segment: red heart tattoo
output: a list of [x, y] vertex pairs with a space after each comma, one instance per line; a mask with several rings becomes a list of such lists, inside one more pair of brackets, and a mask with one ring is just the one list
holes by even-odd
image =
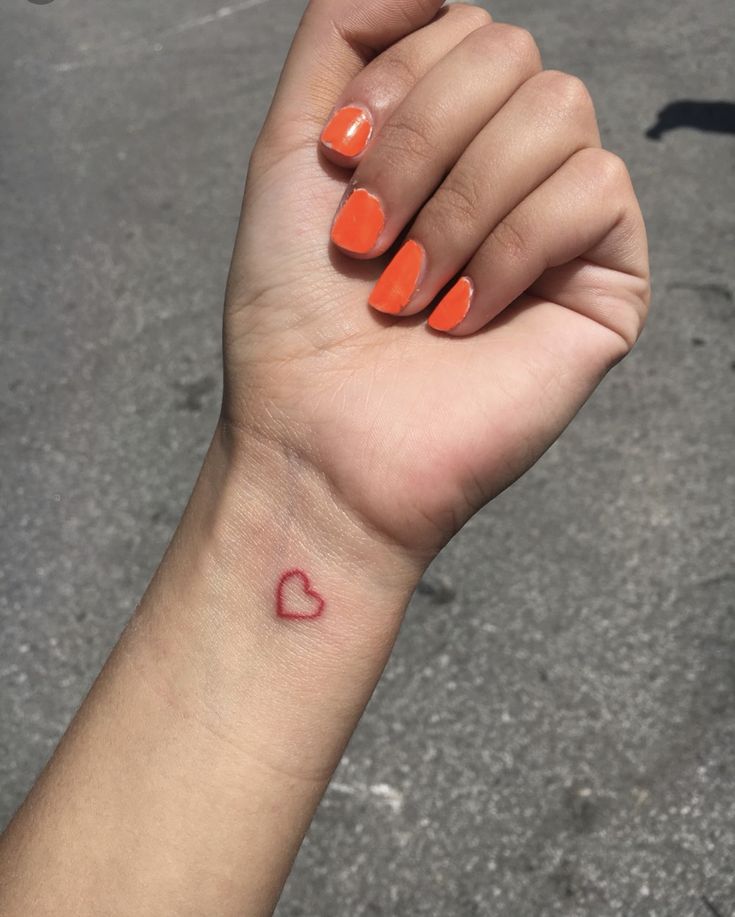
[[300, 569], [292, 569], [283, 573], [278, 584], [276, 594], [276, 612], [279, 617], [289, 619], [313, 619], [318, 617], [324, 609], [325, 601], [319, 593], [312, 588], [308, 575]]

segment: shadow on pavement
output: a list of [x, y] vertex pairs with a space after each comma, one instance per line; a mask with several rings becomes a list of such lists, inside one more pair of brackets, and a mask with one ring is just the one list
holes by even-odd
[[679, 100], [670, 103], [658, 112], [656, 123], [646, 131], [646, 136], [653, 140], [660, 140], [664, 134], [675, 129], [685, 127], [711, 132], [735, 134], [735, 103], [723, 101], [705, 101]]

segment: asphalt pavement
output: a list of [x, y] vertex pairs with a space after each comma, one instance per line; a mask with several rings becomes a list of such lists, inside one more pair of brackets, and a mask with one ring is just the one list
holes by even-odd
[[[735, 913], [735, 258], [735, 150], [732, 0], [584, 2], [580, 0], [499, 0], [492, 13], [533, 30], [548, 65], [583, 76], [595, 97], [605, 143], [627, 159], [649, 224], [655, 297], [649, 325], [632, 355], [611, 373], [565, 434], [528, 475], [479, 514], [437, 559], [414, 598], [394, 656], [316, 817], [279, 906], [279, 917], [473, 916], [732, 917]], [[48, 4], [4, 0], [0, 34], [0, 825], [10, 817], [44, 763], [134, 607], [176, 525], [215, 422], [220, 396], [220, 308], [246, 164], [303, 5], [292, 0], [221, 4], [221, 0], [56, 0]]]

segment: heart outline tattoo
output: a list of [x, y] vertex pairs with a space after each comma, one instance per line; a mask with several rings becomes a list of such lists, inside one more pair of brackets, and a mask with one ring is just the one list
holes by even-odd
[[[294, 568], [284, 572], [279, 579], [276, 591], [276, 613], [279, 618], [294, 620], [314, 620], [322, 614], [325, 606], [325, 601], [321, 594], [312, 587], [309, 576], [302, 569]], [[296, 579], [300, 579], [303, 593], [302, 594], [314, 600], [311, 610], [305, 611], [288, 610], [285, 593], [287, 586]]]

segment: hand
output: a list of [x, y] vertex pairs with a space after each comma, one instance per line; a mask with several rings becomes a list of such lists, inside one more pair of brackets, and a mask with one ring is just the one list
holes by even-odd
[[[523, 30], [493, 24], [478, 8], [457, 5], [438, 13], [439, 0], [312, 0], [301, 24], [251, 163], [226, 305], [223, 416], [184, 516], [138, 610], [47, 768], [0, 841], [0, 909], [4, 915], [182, 914], [269, 915], [319, 799], [382, 670], [420, 569], [474, 511], [527, 468], [563, 428], [608, 368], [631, 349], [650, 301], [644, 225], [626, 172], [619, 159], [601, 150], [591, 102], [577, 79], [541, 70], [536, 46]], [[357, 191], [334, 216], [349, 178]], [[408, 224], [407, 243], [390, 261]]]
[[[642, 327], [650, 299], [645, 226], [626, 168], [619, 158], [601, 148], [592, 101], [576, 77], [543, 70], [532, 36], [520, 28], [493, 23], [486, 11], [460, 3], [438, 10], [439, 0], [373, 0], [364, 4], [312, 0], [300, 26], [266, 122], [253, 152], [227, 298], [225, 338], [226, 394], [224, 417], [234, 428], [263, 437], [318, 472], [349, 514], [412, 554], [429, 559], [477, 509], [525, 471], [555, 439], [610, 367], [631, 349]], [[428, 317], [426, 310], [458, 278], [466, 277]], [[362, 189], [333, 220], [345, 190]], [[409, 241], [376, 286], [403, 237]], [[323, 135], [330, 114], [347, 106]]]

